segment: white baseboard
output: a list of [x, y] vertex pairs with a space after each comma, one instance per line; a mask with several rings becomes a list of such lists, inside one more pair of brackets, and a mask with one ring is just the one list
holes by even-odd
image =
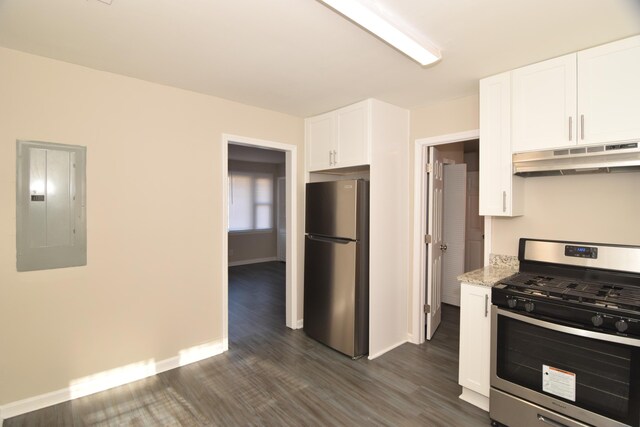
[[412, 333], [408, 333], [407, 336], [407, 342], [414, 344], [420, 344], [419, 342], [415, 341], [414, 340], [414, 335]]
[[72, 381], [70, 387], [13, 402], [0, 406], [0, 427], [2, 424], [2, 420], [67, 401], [99, 392], [158, 374], [165, 371], [187, 365], [222, 353], [228, 350], [228, 339], [209, 342], [180, 351], [178, 355], [158, 362], [151, 360], [113, 369]]
[[489, 398], [483, 395], [472, 390], [462, 387], [462, 393], [459, 397], [460, 399], [465, 401], [489, 413]]
[[384, 354], [405, 343], [408, 342], [406, 339], [387, 347], [375, 353], [370, 353], [368, 357], [369, 361], [383, 355]]
[[303, 327], [303, 319], [299, 319], [296, 324], [296, 329], [302, 329]]
[[278, 261], [278, 257], [270, 257], [266, 258], [262, 258], [247, 260], [228, 262], [228, 267], [236, 266], [252, 264], [267, 262]]

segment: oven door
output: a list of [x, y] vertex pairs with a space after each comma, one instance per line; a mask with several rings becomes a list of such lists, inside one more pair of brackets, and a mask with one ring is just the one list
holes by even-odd
[[491, 363], [491, 387], [506, 393], [590, 425], [618, 427], [640, 425], [640, 340], [626, 337], [595, 332], [541, 320], [492, 306]]

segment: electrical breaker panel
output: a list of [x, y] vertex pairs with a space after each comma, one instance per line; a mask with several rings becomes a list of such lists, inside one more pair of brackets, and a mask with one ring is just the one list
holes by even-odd
[[17, 271], [27, 271], [86, 265], [86, 192], [85, 177], [86, 147], [79, 146], [28, 141], [17, 141]]

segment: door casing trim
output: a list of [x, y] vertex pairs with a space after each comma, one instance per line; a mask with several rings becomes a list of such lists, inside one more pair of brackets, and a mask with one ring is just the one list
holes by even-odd
[[228, 237], [228, 185], [226, 185], [228, 177], [228, 144], [248, 146], [257, 148], [277, 150], [285, 153], [286, 201], [286, 298], [286, 326], [292, 329], [297, 329], [301, 327], [301, 323], [298, 318], [298, 244], [296, 236], [298, 235], [297, 166], [298, 162], [297, 155], [297, 146], [271, 141], [222, 133], [222, 164], [221, 173], [222, 182], [222, 196], [221, 205], [223, 214], [221, 247], [222, 259], [222, 314], [223, 340], [228, 343]]
[[[425, 343], [425, 314], [423, 309], [426, 299], [426, 279], [425, 275], [426, 261], [426, 247], [424, 240], [426, 221], [426, 206], [425, 193], [426, 171], [424, 166], [425, 151], [428, 147], [477, 139], [481, 136], [478, 129], [467, 131], [419, 139], [415, 139], [414, 152], [414, 166], [413, 245], [412, 280], [411, 284], [412, 294], [412, 303], [409, 308], [411, 329], [412, 333], [408, 335], [411, 343], [418, 344]], [[491, 247], [491, 217], [485, 216], [484, 262], [487, 266]]]

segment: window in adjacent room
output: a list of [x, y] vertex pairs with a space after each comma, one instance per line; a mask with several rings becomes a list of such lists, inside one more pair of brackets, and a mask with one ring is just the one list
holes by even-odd
[[229, 232], [236, 232], [265, 231], [273, 229], [273, 176], [270, 174], [250, 172], [239, 172], [233, 171], [229, 173]]

